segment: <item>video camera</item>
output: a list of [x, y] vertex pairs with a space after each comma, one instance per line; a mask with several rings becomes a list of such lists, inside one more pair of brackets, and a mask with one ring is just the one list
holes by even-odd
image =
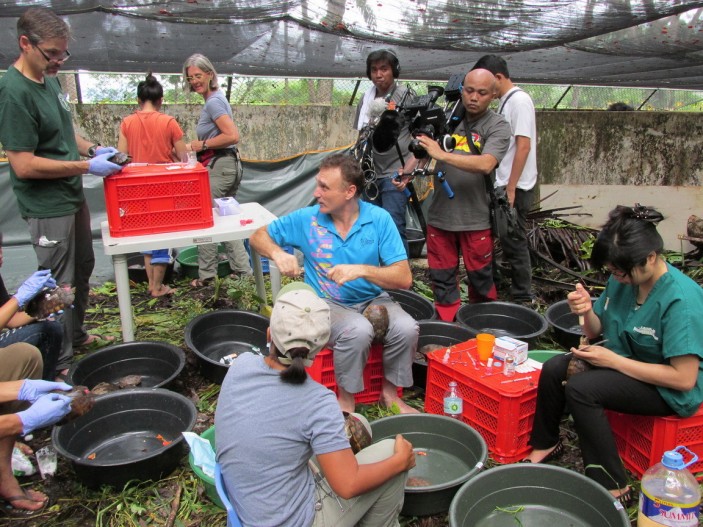
[[[451, 152], [456, 147], [456, 142], [451, 134], [462, 119], [464, 114], [464, 109], [461, 99], [462, 74], [453, 74], [444, 88], [440, 86], [428, 86], [428, 94], [407, 99], [408, 95], [398, 104], [399, 111], [403, 113], [409, 124], [409, 131], [413, 138], [409, 146], [409, 150], [418, 159], [427, 158], [427, 153], [417, 139], [418, 135], [425, 135], [438, 142], [443, 151]], [[445, 98], [445, 108], [440, 107], [436, 102], [443, 94]]]

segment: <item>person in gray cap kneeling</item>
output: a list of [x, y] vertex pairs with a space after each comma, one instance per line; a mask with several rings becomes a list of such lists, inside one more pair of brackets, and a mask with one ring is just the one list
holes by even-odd
[[[215, 415], [217, 460], [221, 467], [227, 492], [243, 525], [292, 526], [397, 526], [408, 472], [416, 464], [412, 445], [400, 435], [369, 446], [354, 455], [344, 428], [345, 423], [334, 393], [308, 377], [305, 368], [326, 345], [330, 334], [330, 313], [328, 305], [305, 283], [291, 283], [280, 290], [273, 308], [268, 335], [270, 342], [269, 355], [265, 357], [248, 353], [239, 356], [229, 369], [222, 386]], [[309, 462], [315, 455], [316, 465]]]

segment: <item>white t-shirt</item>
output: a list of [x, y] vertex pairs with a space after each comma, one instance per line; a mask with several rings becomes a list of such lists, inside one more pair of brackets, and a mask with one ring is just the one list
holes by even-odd
[[516, 151], [515, 136], [521, 136], [530, 138], [530, 150], [522, 173], [516, 187], [523, 190], [530, 190], [535, 186], [537, 179], [537, 135], [535, 110], [531, 97], [525, 92], [515, 86], [501, 97], [498, 113], [502, 114], [511, 126], [512, 134], [508, 151], [496, 171], [495, 187], [504, 186], [508, 184]]

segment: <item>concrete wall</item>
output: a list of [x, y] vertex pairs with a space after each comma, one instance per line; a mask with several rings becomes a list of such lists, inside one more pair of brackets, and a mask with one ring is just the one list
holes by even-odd
[[[317, 106], [247, 106], [233, 107], [234, 117], [241, 135], [240, 150], [244, 158], [259, 160], [284, 158], [307, 151], [328, 149], [347, 145], [355, 141], [357, 134], [351, 127], [353, 120], [353, 109], [349, 107]], [[76, 120], [84, 136], [107, 145], [116, 145], [121, 120], [135, 110], [135, 106], [119, 105], [77, 105], [76, 110]], [[163, 108], [164, 112], [175, 117], [184, 131], [187, 140], [196, 139], [195, 128], [202, 105], [173, 105]]]
[[[540, 174], [541, 195], [546, 196], [554, 190], [559, 192], [541, 204], [543, 208], [577, 205], [590, 216], [568, 218], [577, 223], [595, 227], [602, 224], [613, 205], [640, 202], [659, 207], [668, 218], [662, 225], [667, 248], [678, 249], [682, 246], [675, 235], [685, 233], [686, 219], [691, 213], [703, 216], [701, 185], [703, 177], [703, 118], [697, 113], [538, 111], [538, 159]], [[244, 157], [257, 160], [285, 158], [306, 151], [341, 147], [354, 142], [357, 132], [351, 129], [354, 107], [308, 106], [241, 106], [232, 109], [242, 138], [240, 148]], [[116, 144], [119, 122], [136, 108], [123, 105], [86, 105], [76, 107], [76, 115], [85, 136], [105, 144]], [[189, 139], [195, 138], [195, 129], [201, 105], [173, 105], [164, 110], [177, 118]], [[686, 242], [683, 249], [691, 249]]]

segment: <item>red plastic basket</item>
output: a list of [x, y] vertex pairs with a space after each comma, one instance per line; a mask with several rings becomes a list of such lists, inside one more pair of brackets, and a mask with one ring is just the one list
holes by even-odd
[[688, 468], [696, 477], [699, 482], [703, 482], [703, 407], [691, 417], [685, 418], [671, 416], [667, 417], [659, 417], [624, 414], [610, 411], [606, 411], [620, 455], [626, 468], [640, 478], [648, 468], [661, 461], [663, 453], [680, 445], [684, 445], [699, 456], [699, 460]]
[[[165, 165], [127, 166], [119, 173], [104, 179], [104, 190], [108, 223], [111, 236], [120, 237], [182, 231], [212, 227], [214, 223], [208, 172], [199, 162], [194, 168], [186, 168], [179, 164]], [[171, 170], [166, 167], [178, 167]]]
[[[443, 400], [450, 381], [456, 381], [459, 393], [464, 402], [463, 406], [462, 421], [476, 430], [485, 440], [493, 460], [502, 463], [511, 463], [521, 459], [532, 449], [527, 444], [531, 431], [536, 405], [537, 386], [540, 370], [525, 374], [516, 374], [510, 378], [486, 368], [477, 360], [476, 343], [475, 339], [455, 345], [450, 348], [449, 360], [445, 365], [443, 361], [447, 347], [428, 353], [428, 373], [425, 400], [425, 412], [443, 415]], [[502, 382], [513, 379], [522, 379], [527, 377], [530, 379], [504, 383]], [[469, 359], [469, 355], [474, 359], [475, 363]]]
[[[383, 354], [383, 347], [379, 344], [372, 344], [367, 362], [363, 374], [364, 385], [365, 389], [361, 392], [355, 394], [355, 402], [358, 404], [372, 404], [378, 401], [382, 390], [384, 376], [382, 356]], [[321, 351], [315, 358], [312, 365], [307, 370], [311, 378], [337, 393], [337, 385], [334, 370], [333, 353], [331, 349], [327, 348]], [[398, 388], [398, 395], [402, 396], [402, 388]]]

